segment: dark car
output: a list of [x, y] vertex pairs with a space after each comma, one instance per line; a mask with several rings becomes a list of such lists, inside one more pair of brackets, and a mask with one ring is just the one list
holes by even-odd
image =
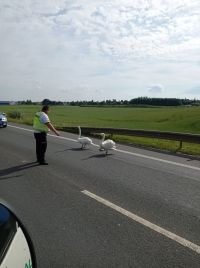
[[7, 127], [7, 121], [6, 114], [4, 113], [0, 113], [0, 127]]

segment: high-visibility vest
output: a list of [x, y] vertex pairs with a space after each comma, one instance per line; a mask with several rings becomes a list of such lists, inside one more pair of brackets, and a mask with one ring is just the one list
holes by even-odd
[[34, 130], [42, 132], [48, 132], [49, 129], [48, 128], [45, 124], [40, 121], [40, 116], [45, 112], [37, 112], [35, 115], [34, 119], [33, 128]]

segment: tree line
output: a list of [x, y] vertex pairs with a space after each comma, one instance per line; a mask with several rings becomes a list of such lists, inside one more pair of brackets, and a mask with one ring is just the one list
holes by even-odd
[[172, 106], [193, 105], [200, 105], [200, 100], [193, 99], [193, 100], [189, 99], [167, 98], [157, 98], [143, 97], [140, 97], [129, 100], [118, 100], [114, 99], [110, 100], [96, 101], [93, 100], [89, 101], [64, 101], [66, 102], [58, 101], [54, 101], [47, 99], [45, 99], [41, 102], [33, 102], [30, 100], [23, 101], [19, 101], [18, 104], [35, 105], [33, 104], [48, 105], [59, 105], [80, 106]]

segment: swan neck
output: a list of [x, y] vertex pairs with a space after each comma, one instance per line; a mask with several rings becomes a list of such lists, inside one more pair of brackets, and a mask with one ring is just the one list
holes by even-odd
[[81, 136], [81, 129], [82, 128], [78, 127], [79, 131], [79, 139]]
[[105, 139], [105, 134], [103, 134], [102, 137], [102, 143]]

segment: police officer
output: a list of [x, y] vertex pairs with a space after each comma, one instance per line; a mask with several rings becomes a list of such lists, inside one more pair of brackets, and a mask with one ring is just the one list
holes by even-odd
[[41, 165], [48, 165], [48, 164], [45, 160], [45, 154], [47, 147], [47, 133], [49, 130], [49, 129], [53, 131], [58, 137], [59, 135], [59, 133], [50, 122], [48, 115], [49, 110], [49, 106], [45, 105], [46, 106], [43, 106], [41, 111], [36, 113], [34, 119], [33, 127], [34, 131], [34, 135], [36, 142], [36, 150], [37, 162]]

